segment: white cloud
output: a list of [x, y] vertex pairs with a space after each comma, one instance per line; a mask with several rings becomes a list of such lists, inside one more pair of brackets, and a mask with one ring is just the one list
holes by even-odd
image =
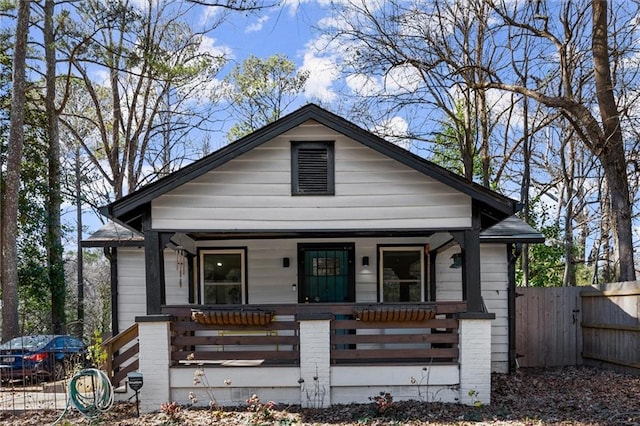
[[[183, 96], [195, 105], [205, 105], [212, 102], [220, 91], [221, 81], [209, 75], [199, 75], [190, 82], [180, 89]], [[232, 51], [229, 47], [216, 44], [216, 39], [206, 36], [202, 36], [200, 45], [198, 49], [200, 53], [210, 55], [217, 58], [222, 58], [229, 59], [232, 55]]]
[[384, 77], [379, 78], [361, 73], [353, 74], [346, 76], [346, 85], [356, 94], [360, 96], [385, 96], [412, 93], [419, 89], [422, 84], [422, 80], [418, 71], [409, 65], [404, 67], [398, 67], [391, 69]]
[[[154, 6], [157, 4], [152, 0], [130, 0], [129, 5], [134, 7], [141, 11], [145, 11], [149, 10], [149, 8]], [[109, 3], [107, 1], [103, 1], [104, 5], [105, 4]]]
[[98, 85], [103, 86], [108, 86], [110, 83], [110, 74], [108, 70], [103, 68], [99, 68], [101, 69], [91, 69], [90, 73], [92, 77], [92, 81], [96, 82]]
[[232, 51], [229, 47], [220, 45], [216, 45], [216, 39], [206, 36], [202, 36], [202, 39], [199, 48], [200, 53], [206, 53], [215, 56], [220, 57], [224, 57], [228, 59], [232, 58]]
[[409, 125], [406, 120], [398, 116], [396, 116], [381, 123], [373, 128], [372, 132], [380, 136], [393, 143], [406, 149], [409, 149], [411, 143], [407, 138]]
[[375, 11], [383, 8], [386, 0], [322, 0], [317, 0], [317, 3], [322, 6], [343, 5], [358, 7], [360, 9], [366, 9], [370, 11]]
[[269, 20], [269, 16], [265, 15], [265, 16], [260, 17], [257, 21], [249, 25], [245, 28], [245, 33], [249, 33], [261, 31], [264, 26], [265, 23]]
[[416, 91], [422, 82], [422, 79], [417, 69], [410, 65], [403, 65], [392, 68], [386, 75], [384, 81], [385, 91], [394, 94], [407, 93], [411, 93]]
[[200, 26], [210, 26], [217, 27], [224, 18], [225, 14], [223, 8], [215, 7], [205, 7], [200, 8], [201, 13], [199, 22], [198, 22]]
[[348, 87], [355, 93], [360, 96], [372, 96], [376, 94], [379, 94], [381, 90], [381, 86], [377, 80], [373, 77], [365, 74], [360, 73], [358, 74], [353, 74], [346, 77], [346, 82]]
[[331, 102], [336, 98], [336, 94], [332, 88], [333, 83], [339, 76], [339, 71], [334, 61], [330, 58], [317, 57], [311, 52], [304, 53], [304, 60], [301, 69], [310, 73], [305, 88], [305, 96], [309, 98], [314, 98], [324, 102]]
[[[342, 16], [328, 16], [318, 19], [317, 26], [320, 30], [325, 31], [335, 32], [341, 30], [348, 30], [352, 27], [352, 23], [349, 22], [348, 19]], [[332, 37], [324, 35], [324, 36], [331, 40], [332, 40]]]

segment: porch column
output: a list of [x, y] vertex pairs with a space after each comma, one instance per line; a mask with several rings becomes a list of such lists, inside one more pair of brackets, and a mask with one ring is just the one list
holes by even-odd
[[170, 402], [170, 385], [169, 374], [171, 347], [170, 342], [170, 315], [152, 315], [137, 318], [139, 338], [139, 364], [138, 371], [143, 374], [144, 383], [140, 393], [140, 412], [147, 413], [158, 411], [162, 403]]
[[110, 295], [112, 318], [112, 335], [116, 336], [119, 332], [119, 318], [118, 293], [118, 254], [117, 247], [104, 247], [104, 255], [109, 259], [110, 265]]
[[328, 314], [311, 314], [299, 316], [300, 332], [300, 379], [305, 380], [301, 384], [301, 392], [300, 399], [302, 407], [311, 408], [327, 407], [331, 405], [330, 350], [330, 325], [333, 315]]
[[460, 391], [459, 401], [466, 405], [489, 404], [491, 400], [491, 324], [496, 314], [464, 313], [459, 315], [459, 335]]
[[164, 249], [172, 234], [168, 233], [162, 233], [152, 230], [150, 213], [147, 213], [143, 221], [144, 238], [145, 260], [146, 295], [147, 315], [156, 315], [161, 313], [161, 306], [166, 302], [165, 289]]
[[461, 245], [462, 249], [462, 284], [463, 298], [467, 303], [467, 308], [468, 312], [484, 312], [481, 291], [480, 252], [480, 238], [481, 220], [479, 207], [474, 203], [472, 207], [471, 225], [471, 229], [466, 230], [456, 238]]
[[462, 275], [463, 297], [467, 302], [467, 308], [468, 312], [483, 312], [483, 307], [481, 291], [480, 256], [479, 231], [478, 229], [464, 231], [464, 246], [462, 264]]

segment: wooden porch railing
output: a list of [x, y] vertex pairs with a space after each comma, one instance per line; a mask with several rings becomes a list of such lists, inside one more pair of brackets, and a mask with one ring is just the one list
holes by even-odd
[[[466, 311], [466, 304], [445, 302], [432, 305], [410, 304], [396, 304], [374, 305], [355, 307], [356, 312], [364, 310], [368, 315], [352, 315], [354, 308], [336, 306], [333, 311], [337, 318], [331, 323], [331, 361], [335, 364], [355, 363], [434, 364], [457, 363], [459, 354], [458, 320], [454, 318], [455, 314]], [[424, 312], [433, 312], [426, 316]]]
[[139, 365], [138, 356], [139, 351], [138, 334], [138, 325], [135, 323], [122, 332], [105, 340], [101, 345], [107, 354], [106, 364], [104, 368], [108, 375], [113, 386], [116, 387], [120, 386], [122, 381], [126, 378], [128, 373], [137, 370]]
[[[297, 318], [303, 314], [331, 313], [335, 318], [331, 322], [331, 362], [335, 364], [342, 363], [456, 363], [458, 359], [458, 322], [454, 315], [466, 311], [466, 304], [462, 302], [430, 302], [409, 304], [364, 304], [342, 303], [331, 304], [253, 305], [200, 306], [188, 305], [163, 307], [163, 313], [172, 315], [172, 362], [177, 363], [187, 363], [191, 360], [219, 364], [255, 361], [261, 364], [296, 364], [300, 362], [299, 347], [299, 324]], [[362, 315], [368, 310], [370, 315]]]
[[[187, 361], [191, 358], [212, 363], [224, 363], [233, 360], [254, 361], [259, 360], [263, 364], [299, 364], [299, 326], [295, 319], [296, 305], [246, 305], [202, 306], [187, 305], [185, 306], [164, 306], [162, 312], [166, 314], [171, 314], [174, 318], [171, 324], [172, 338], [172, 362], [178, 363]], [[209, 312], [212, 316], [211, 323], [194, 321], [194, 311], [198, 315]], [[270, 321], [264, 325], [264, 316], [268, 312]]]

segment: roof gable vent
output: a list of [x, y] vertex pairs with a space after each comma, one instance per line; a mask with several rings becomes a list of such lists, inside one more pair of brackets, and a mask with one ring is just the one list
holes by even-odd
[[292, 145], [292, 195], [334, 195], [334, 155], [333, 142], [294, 142]]

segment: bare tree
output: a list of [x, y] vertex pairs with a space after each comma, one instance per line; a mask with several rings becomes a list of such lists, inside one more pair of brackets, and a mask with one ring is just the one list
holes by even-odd
[[[462, 172], [465, 177], [490, 187], [494, 176], [497, 123], [508, 115], [508, 106], [497, 92], [486, 89], [480, 84], [488, 78], [485, 66], [501, 59], [488, 24], [489, 7], [483, 1], [435, 1], [418, 5], [398, 0], [381, 2], [351, 2], [335, 4], [336, 25], [325, 29], [327, 44], [340, 54], [341, 66], [354, 93], [358, 98], [355, 109], [359, 120], [372, 127], [383, 136], [404, 138], [418, 144], [414, 149], [426, 151], [426, 157], [442, 138], [441, 129], [454, 130], [446, 139], [454, 138], [458, 156], [463, 163]], [[379, 124], [390, 121], [394, 117], [402, 117], [410, 126], [404, 135], [385, 133]]]
[[[68, 42], [65, 59], [71, 63], [93, 105], [84, 119], [93, 129], [90, 139], [76, 138], [111, 188], [111, 197], [119, 198], [151, 180], [167, 173], [179, 166], [181, 161], [192, 161], [200, 148], [191, 143], [189, 133], [219, 130], [222, 126], [212, 121], [211, 106], [215, 101], [215, 77], [225, 61], [223, 50], [205, 49], [206, 34], [216, 28], [232, 11], [255, 11], [267, 6], [263, 2], [249, 1], [220, 1], [205, 4], [223, 11], [213, 21], [198, 29], [186, 20], [188, 16], [202, 7], [195, 2], [184, 3], [176, 0], [148, 0], [142, 5], [134, 2], [108, 3], [88, 1], [85, 10], [81, 11], [81, 22], [75, 22], [76, 39]], [[95, 69], [102, 70], [106, 80], [102, 81], [95, 78]]]
[[[592, 21], [591, 52], [593, 62], [593, 80], [600, 117], [595, 116], [591, 107], [584, 99], [575, 96], [567, 61], [574, 52], [567, 50], [575, 45], [565, 43], [550, 31], [549, 19], [544, 10], [536, 10], [541, 15], [536, 15], [538, 26], [529, 14], [525, 16], [521, 13], [530, 10], [528, 5], [523, 6], [523, 10], [517, 10], [511, 6], [493, 4], [494, 10], [504, 21], [505, 25], [516, 27], [548, 43], [555, 48], [560, 58], [561, 93], [555, 95], [541, 90], [504, 82], [494, 72], [494, 80], [482, 86], [489, 87], [520, 93], [546, 106], [560, 111], [571, 125], [587, 148], [596, 155], [601, 164], [609, 186], [612, 213], [614, 222], [615, 240], [619, 260], [617, 278], [622, 281], [635, 280], [635, 273], [631, 219], [632, 211], [627, 174], [626, 152], [619, 118], [620, 114], [615, 96], [610, 64], [610, 53], [608, 45], [607, 2], [594, 0], [590, 3]], [[561, 18], [566, 34], [569, 27], [579, 28], [588, 24], [583, 17], [589, 12], [585, 9], [573, 9], [568, 4], [561, 13]]]
[[[144, 182], [148, 155], [158, 146], [157, 152], [162, 152], [167, 117], [171, 116], [177, 120], [171, 124], [174, 134], [184, 138], [189, 130], [206, 127], [207, 115], [202, 111], [189, 110], [189, 106], [207, 104], [212, 100], [203, 97], [223, 61], [219, 54], [201, 49], [203, 33], [194, 33], [182, 18], [196, 6], [183, 7], [179, 2], [151, 1], [141, 10], [128, 3], [113, 4], [87, 3], [90, 7], [83, 16], [83, 24], [77, 23], [75, 41], [69, 41], [65, 59], [71, 62], [92, 105], [84, 114], [78, 111], [63, 116], [65, 126], [73, 133], [72, 122], [85, 121], [85, 126], [93, 129], [88, 139], [76, 134], [78, 141], [104, 179], [108, 181], [115, 199], [136, 189]], [[104, 69], [105, 81], [96, 80], [92, 74], [97, 69]], [[167, 103], [167, 96], [172, 96], [172, 104]]]
[[[372, 118], [395, 114], [403, 116], [415, 126], [406, 136], [418, 140], [429, 140], [429, 132], [442, 127], [438, 112], [460, 125], [460, 154], [465, 166], [465, 174], [469, 179], [473, 156], [479, 156], [483, 165], [483, 181], [486, 185], [486, 174], [512, 166], [505, 163], [497, 164], [496, 147], [507, 147], [509, 140], [492, 137], [491, 123], [497, 123], [499, 118], [494, 112], [506, 110], [485, 104], [493, 90], [516, 93], [533, 103], [545, 107], [550, 124], [561, 117], [560, 126], [570, 125], [572, 133], [597, 159], [607, 180], [613, 229], [619, 280], [635, 280], [631, 227], [632, 202], [627, 173], [629, 144], [625, 144], [621, 117], [638, 97], [638, 91], [627, 90], [623, 99], [618, 88], [637, 80], [637, 71], [623, 70], [624, 59], [634, 61], [630, 35], [637, 25], [635, 3], [617, 7], [612, 18], [608, 15], [607, 2], [595, 0], [591, 2], [439, 1], [416, 4], [397, 0], [382, 2], [354, 2], [336, 7], [336, 25], [327, 31], [327, 36], [346, 58], [343, 63], [345, 72], [358, 77], [370, 94], [367, 114]], [[526, 79], [512, 69], [513, 58], [521, 62], [526, 54], [530, 72]], [[391, 91], [387, 87], [374, 87], [391, 80], [397, 83], [399, 70], [403, 70], [401, 90]], [[454, 106], [461, 99], [465, 114], [457, 118]], [[614, 40], [615, 50], [609, 48], [608, 40]], [[536, 129], [528, 126], [530, 136]], [[576, 218], [574, 210], [567, 218]]]

